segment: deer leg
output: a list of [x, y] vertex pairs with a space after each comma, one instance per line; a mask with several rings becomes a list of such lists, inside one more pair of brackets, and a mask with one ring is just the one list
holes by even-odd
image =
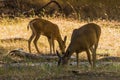
[[54, 54], [55, 52], [55, 46], [53, 36], [51, 34], [51, 47]]
[[94, 46], [92, 55], [93, 59], [93, 68], [97, 67], [96, 66], [95, 63], [96, 65], [96, 50], [98, 46], [98, 44], [97, 42]]
[[90, 47], [90, 50], [93, 54], [93, 47], [94, 46]]
[[80, 54], [76, 53], [76, 57], [77, 63], [77, 68], [79, 65], [79, 55]]
[[52, 42], [53, 46], [52, 44], [54, 54], [55, 52], [55, 47], [54, 40], [52, 38]]
[[37, 34], [33, 42], [34, 42], [35, 47], [38, 53], [40, 53], [39, 48], [38, 50], [37, 42], [40, 36], [40, 34]]
[[48, 40], [50, 48], [50, 54], [52, 54], [52, 39], [50, 38], [48, 38]]
[[96, 53], [95, 50], [92, 54], [93, 60], [93, 68], [95, 68], [96, 67], [95, 63], [96, 65]]
[[88, 48], [86, 51], [88, 59], [89, 62], [92, 67], [92, 65], [90, 53]]
[[96, 60], [96, 53], [97, 45], [93, 45], [90, 49], [90, 50], [92, 53], [92, 60], [93, 62], [92, 67], [95, 68]]
[[31, 45], [30, 47], [31, 43], [31, 42], [35, 35], [33, 34], [32, 34], [29, 39], [28, 41], [28, 45], [29, 53], [31, 53]]

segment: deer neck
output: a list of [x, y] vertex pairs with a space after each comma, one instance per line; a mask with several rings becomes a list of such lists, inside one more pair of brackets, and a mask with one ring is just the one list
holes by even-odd
[[67, 57], [69, 60], [70, 58], [74, 52], [75, 52], [73, 46], [72, 48], [70, 44], [67, 49], [65, 55], [64, 53], [64, 57]]

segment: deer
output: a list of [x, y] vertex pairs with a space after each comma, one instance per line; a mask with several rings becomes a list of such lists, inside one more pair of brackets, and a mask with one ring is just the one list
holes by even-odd
[[31, 45], [32, 39], [34, 44], [34, 45], [37, 52], [38, 53], [40, 53], [39, 48], [38, 50], [37, 42], [41, 35], [46, 36], [48, 40], [50, 48], [50, 52], [52, 55], [52, 50], [55, 54], [55, 47], [54, 40], [58, 40], [57, 41], [59, 45], [59, 47], [62, 53], [63, 52], [64, 54], [66, 46], [67, 45], [65, 45], [67, 37], [66, 35], [64, 38], [64, 39], [63, 41], [57, 24], [55, 24], [47, 20], [40, 18], [36, 18], [32, 20], [31, 20], [28, 25], [27, 27], [28, 31], [30, 26], [32, 33], [28, 41], [28, 45], [29, 53], [31, 53]]
[[[89, 23], [87, 24], [86, 24], [81, 27], [77, 29], [75, 29], [73, 30], [70, 43], [65, 53], [61, 56], [57, 50], [56, 50], [58, 58], [59, 58], [58, 62], [58, 66], [61, 65], [67, 65], [73, 53], [76, 53], [77, 67], [78, 65], [79, 57], [79, 53], [83, 52], [84, 51], [86, 52], [89, 63], [93, 69], [94, 68], [96, 67], [95, 63], [96, 65], [96, 52], [98, 45], [98, 44], [100, 37], [101, 33], [101, 29], [100, 26], [94, 23]], [[91, 61], [91, 57], [92, 55], [92, 59]]]

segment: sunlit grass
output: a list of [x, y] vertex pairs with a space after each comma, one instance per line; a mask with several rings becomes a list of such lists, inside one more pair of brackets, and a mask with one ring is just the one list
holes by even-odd
[[[116, 57], [119, 53], [120, 45], [120, 38], [119, 40], [120, 34], [120, 23], [116, 21], [106, 21], [98, 20], [96, 21], [92, 21], [95, 23], [101, 26], [102, 32], [100, 39], [98, 50], [99, 53], [109, 53], [111, 55], [115, 55]], [[34, 19], [32, 18], [17, 18], [13, 20], [9, 19], [1, 19], [0, 22], [1, 22], [0, 27], [0, 39], [17, 38], [22, 38], [29, 39], [29, 38], [31, 34], [31, 30], [28, 31], [27, 28], [27, 26], [30, 20]], [[59, 17], [61, 18], [46, 17], [43, 17], [43, 18], [48, 20], [58, 25], [62, 36], [62, 39], [66, 34], [68, 38], [67, 39], [67, 47], [70, 41], [71, 36], [73, 29], [77, 28], [87, 23], [87, 22], [69, 19], [63, 18]], [[1, 46], [9, 50], [12, 50], [14, 48], [22, 48], [26, 51], [28, 51], [27, 44], [27, 42], [23, 42], [17, 41], [19, 42], [12, 42], [4, 43], [6, 42], [2, 43], [1, 41], [0, 47]], [[38, 46], [39, 46], [40, 51], [44, 53], [49, 52], [49, 47], [48, 42], [46, 37], [42, 36], [41, 36], [39, 40]], [[32, 45], [32, 52], [35, 53], [36, 53], [36, 51], [33, 44]], [[56, 48], [59, 49], [58, 46], [57, 42], [56, 44]]]

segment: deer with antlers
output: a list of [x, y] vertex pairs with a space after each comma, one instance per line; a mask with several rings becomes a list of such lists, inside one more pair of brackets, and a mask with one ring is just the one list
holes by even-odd
[[[32, 31], [32, 35], [30, 37], [28, 41], [28, 48], [30, 53], [31, 53], [31, 49], [30, 44], [31, 46], [31, 41], [33, 40], [34, 45], [38, 53], [40, 53], [39, 48], [38, 50], [37, 42], [40, 37], [40, 35], [43, 35], [47, 37], [50, 47], [50, 53], [52, 53], [52, 50], [55, 54], [55, 50], [54, 47], [55, 49], [54, 40], [57, 40], [58, 43], [60, 48], [61, 52], [65, 52], [65, 48], [66, 46], [65, 45], [67, 37], [65, 36], [63, 41], [59, 30], [59, 29], [57, 25], [47, 20], [39, 18], [37, 18], [32, 20], [31, 20], [28, 25], [27, 27], [29, 30], [29, 26], [30, 27]], [[34, 41], [33, 39], [34, 37]]]
[[[101, 30], [100, 26], [94, 23], [89, 23], [85, 25], [84, 25], [81, 27], [77, 29], [74, 29], [71, 37], [71, 41], [66, 51], [63, 55], [64, 56], [60, 56], [60, 55], [57, 50], [57, 54], [59, 58], [58, 65], [64, 65], [68, 64], [68, 62], [71, 56], [74, 52], [76, 53], [77, 63], [77, 67], [78, 65], [78, 60], [79, 56], [78, 54], [83, 51], [85, 51], [87, 53], [87, 57], [90, 64], [93, 68], [95, 67], [96, 59], [96, 50], [98, 46], [99, 39], [101, 34]], [[92, 54], [92, 59], [91, 61], [91, 56], [90, 51]]]

